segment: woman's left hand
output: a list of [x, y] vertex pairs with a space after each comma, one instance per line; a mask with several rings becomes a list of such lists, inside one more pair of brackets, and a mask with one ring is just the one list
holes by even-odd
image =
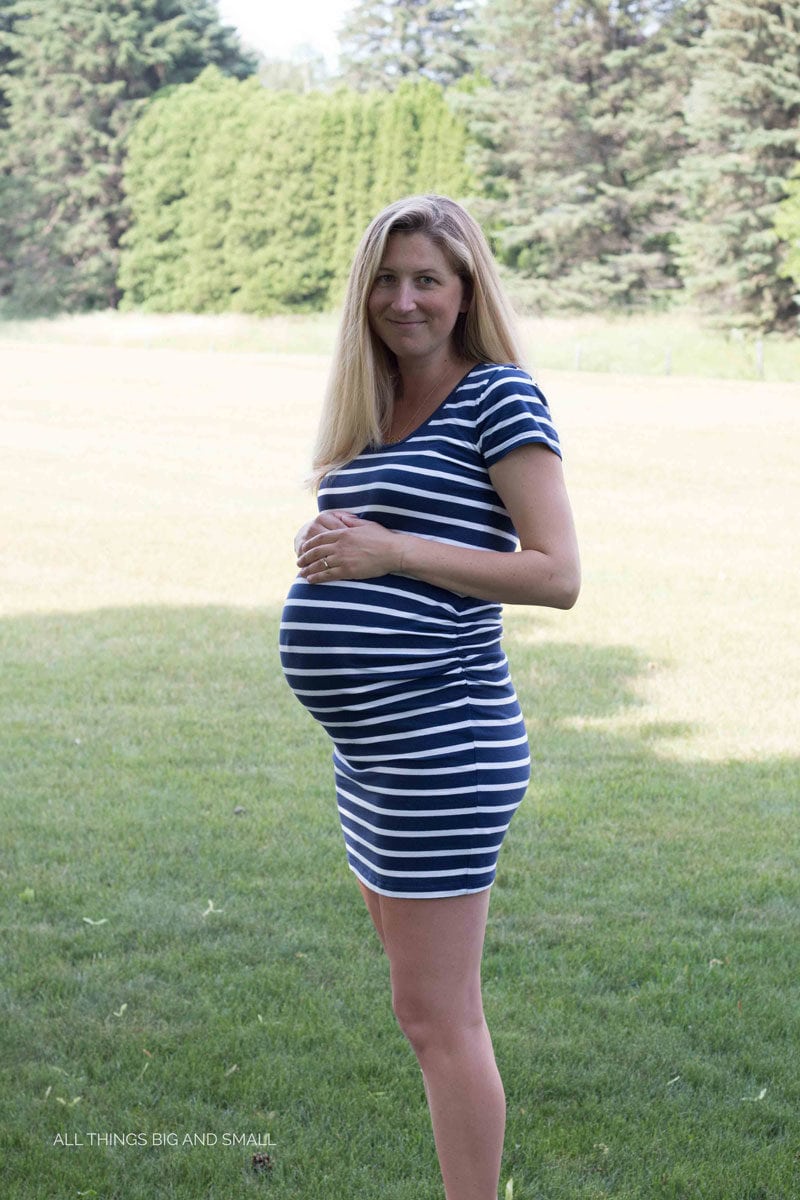
[[339, 528], [328, 529], [309, 538], [301, 544], [297, 562], [302, 577], [309, 583], [323, 583], [338, 580], [361, 580], [398, 572], [401, 563], [403, 538], [376, 522], [348, 515], [348, 526]]

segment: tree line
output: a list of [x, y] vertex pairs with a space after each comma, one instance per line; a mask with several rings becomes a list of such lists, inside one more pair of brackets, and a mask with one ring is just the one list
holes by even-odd
[[129, 144], [125, 182], [133, 222], [123, 236], [118, 283], [123, 293], [122, 307], [158, 311], [263, 313], [324, 310], [339, 300], [357, 239], [376, 210], [397, 196], [427, 189], [462, 195], [468, 190], [464, 125], [450, 112], [440, 88], [427, 81], [402, 84], [395, 93], [338, 91], [333, 94], [269, 92], [254, 78], [241, 83], [209, 66], [194, 83], [157, 97], [134, 128]]
[[486, 229], [519, 303], [531, 310], [628, 310], [685, 298], [719, 319], [760, 330], [797, 330], [800, 277], [800, 0], [484, 0], [359, 0], [342, 26], [340, 73], [331, 79], [319, 61], [275, 62], [247, 51], [209, 0], [0, 0], [0, 312], [13, 315], [122, 306], [161, 311], [311, 312], [337, 304], [357, 237], [378, 207], [406, 192], [441, 191], [465, 200]]

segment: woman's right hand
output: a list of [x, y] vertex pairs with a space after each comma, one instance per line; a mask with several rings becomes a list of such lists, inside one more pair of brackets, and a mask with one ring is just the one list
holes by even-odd
[[325, 531], [355, 525], [360, 518], [345, 510], [324, 510], [300, 528], [295, 536], [294, 543], [295, 554], [299, 557], [303, 552], [305, 541]]

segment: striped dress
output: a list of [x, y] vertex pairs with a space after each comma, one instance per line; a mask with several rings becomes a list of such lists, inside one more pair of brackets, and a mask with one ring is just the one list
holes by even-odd
[[[391, 897], [435, 898], [477, 892], [493, 884], [500, 844], [529, 783], [530, 761], [526, 731], [501, 644], [501, 606], [396, 574], [363, 580], [311, 584], [296, 578], [286, 601], [281, 626], [281, 657], [286, 679], [299, 700], [323, 726], [332, 740], [337, 803], [349, 866], [368, 888]], [[519, 544], [512, 522], [490, 481], [489, 468], [517, 446], [538, 442], [561, 454], [545, 397], [522, 369], [513, 366], [479, 365], [468, 373], [428, 419], [402, 441], [367, 450], [322, 482], [319, 509], [344, 509], [394, 530], [469, 548], [513, 552]]]

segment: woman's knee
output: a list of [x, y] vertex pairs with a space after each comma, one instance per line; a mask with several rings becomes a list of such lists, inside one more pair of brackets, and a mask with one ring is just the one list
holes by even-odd
[[466, 1036], [471, 1036], [476, 1028], [483, 1025], [484, 1019], [480, 996], [458, 1001], [438, 995], [429, 995], [412, 987], [393, 987], [392, 1008], [400, 1029], [419, 1057], [431, 1047], [455, 1046]]
[[392, 1009], [397, 1022], [403, 1034], [414, 1047], [424, 1041], [426, 1030], [435, 1022], [436, 1014], [431, 1010], [430, 1006], [425, 1004], [421, 997], [415, 996], [407, 991], [393, 987], [392, 996]]

